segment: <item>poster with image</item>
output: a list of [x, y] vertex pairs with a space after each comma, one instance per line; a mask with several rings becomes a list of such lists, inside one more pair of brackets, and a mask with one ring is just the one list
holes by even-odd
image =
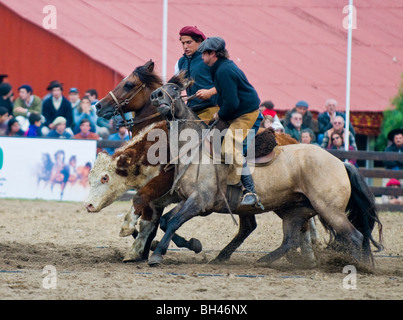
[[96, 157], [96, 141], [92, 140], [43, 139], [0, 137], [0, 198], [42, 199], [64, 201], [84, 201], [89, 191], [88, 176]]

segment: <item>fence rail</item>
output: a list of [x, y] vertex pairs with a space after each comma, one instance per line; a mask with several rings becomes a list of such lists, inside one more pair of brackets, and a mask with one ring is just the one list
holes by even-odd
[[[367, 160], [374, 161], [399, 161], [403, 162], [403, 153], [368, 151], [355, 151], [333, 150], [327, 150], [332, 154], [343, 161], [346, 159]], [[361, 175], [367, 178], [388, 178], [403, 179], [403, 170], [389, 170], [376, 168], [372, 169], [362, 168], [358, 168]], [[370, 186], [371, 192], [376, 196], [386, 195], [403, 196], [403, 188], [384, 187]], [[122, 141], [116, 141], [100, 140], [98, 143], [98, 147], [103, 148], [115, 148], [122, 145]], [[385, 204], [378, 204], [377, 206], [379, 210], [392, 211], [398, 211], [403, 212], [403, 205]]]

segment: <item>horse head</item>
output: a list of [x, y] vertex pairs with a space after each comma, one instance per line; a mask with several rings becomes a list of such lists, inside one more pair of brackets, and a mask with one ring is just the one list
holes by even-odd
[[182, 99], [181, 92], [193, 84], [193, 80], [186, 78], [184, 72], [180, 72], [180, 73], [174, 76], [164, 85], [158, 88], [151, 93], [151, 101], [154, 106], [157, 107], [157, 111], [168, 120], [172, 120], [173, 118], [180, 119], [184, 118], [188, 110]]
[[97, 116], [102, 117], [106, 119], [110, 119], [114, 116], [119, 115], [124, 118], [123, 114], [129, 112], [136, 112], [136, 115], [144, 109], [144, 107], [150, 104], [150, 96], [151, 92], [162, 85], [162, 81], [160, 77], [154, 73], [154, 62], [150, 60], [142, 66], [137, 67], [133, 72], [126, 77], [111, 91], [95, 105]]

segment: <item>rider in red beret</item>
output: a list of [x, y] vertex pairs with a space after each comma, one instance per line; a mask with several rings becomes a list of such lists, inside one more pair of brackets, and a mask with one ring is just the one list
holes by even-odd
[[200, 119], [208, 121], [212, 119], [214, 114], [219, 110], [217, 100], [216, 92], [211, 75], [211, 68], [205, 64], [201, 58], [201, 54], [198, 50], [199, 46], [206, 38], [203, 32], [194, 26], [185, 26], [179, 31], [180, 39], [184, 54], [178, 61], [175, 67], [175, 73], [182, 71], [186, 71], [186, 77], [194, 79], [194, 84], [186, 90], [188, 97], [193, 95], [193, 98], [187, 101], [187, 106], [198, 115]]

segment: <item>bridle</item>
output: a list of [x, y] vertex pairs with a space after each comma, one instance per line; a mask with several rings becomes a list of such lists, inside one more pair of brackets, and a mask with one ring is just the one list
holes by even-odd
[[126, 119], [126, 118], [123, 111], [123, 107], [129, 104], [132, 99], [138, 94], [147, 86], [144, 82], [130, 97], [125, 99], [121, 102], [120, 102], [112, 91], [109, 91], [109, 95], [111, 96], [115, 103], [114, 108], [114, 116], [119, 115], [122, 117], [122, 121], [120, 123], [124, 122], [123, 123], [123, 125], [117, 123], [117, 127], [125, 126], [128, 130], [130, 135], [133, 126], [135, 125], [154, 118], [161, 115], [159, 113], [155, 113], [147, 117], [140, 119], [136, 120], [134, 116], [136, 112], [132, 112], [133, 116], [131, 119]]

